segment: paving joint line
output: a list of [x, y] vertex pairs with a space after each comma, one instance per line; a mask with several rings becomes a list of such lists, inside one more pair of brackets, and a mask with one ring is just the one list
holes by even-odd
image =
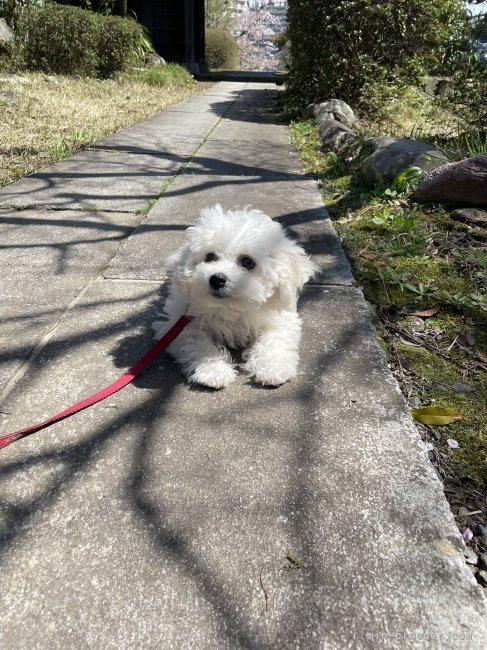
[[0, 405], [2, 405], [30, 368], [32, 364], [41, 353], [57, 331], [69, 316], [87, 292], [96, 281], [98, 276], [93, 276], [67, 306], [62, 314], [56, 322], [33, 348], [27, 358], [9, 380], [0, 394]]
[[59, 206], [39, 205], [34, 204], [30, 205], [21, 205], [23, 206], [16, 205], [0, 204], [0, 211], [5, 210], [20, 212], [31, 210], [35, 210], [39, 212], [67, 212], [94, 213], [132, 214], [137, 215], [139, 213], [135, 210], [127, 210], [121, 209], [117, 210], [110, 208], [81, 207], [77, 206], [73, 207], [65, 206], [57, 207]]

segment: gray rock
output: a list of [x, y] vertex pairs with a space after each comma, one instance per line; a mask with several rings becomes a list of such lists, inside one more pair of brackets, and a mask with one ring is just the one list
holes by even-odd
[[146, 54], [145, 59], [146, 64], [154, 66], [155, 65], [162, 65], [166, 64], [166, 63], [165, 59], [156, 53], [150, 52]]
[[461, 208], [453, 211], [450, 216], [453, 220], [458, 221], [464, 223], [471, 223], [477, 225], [483, 225], [487, 224], [487, 211], [475, 208]]
[[356, 117], [350, 106], [343, 101], [338, 99], [333, 99], [313, 105], [313, 111], [317, 124], [319, 124], [324, 121], [335, 120], [349, 128], [353, 126], [356, 121]]
[[447, 164], [431, 173], [419, 186], [411, 197], [420, 203], [439, 202], [464, 203], [471, 205], [487, 206], [487, 155], [483, 154], [460, 161]]
[[458, 393], [462, 393], [464, 394], [469, 393], [476, 392], [477, 388], [474, 386], [457, 381], [456, 381], [452, 383], [451, 387], [454, 392]]
[[361, 149], [360, 154], [362, 156], [366, 155], [370, 155], [375, 152], [383, 149], [398, 141], [398, 138], [390, 136], [380, 136], [367, 139], [364, 143]]
[[325, 151], [339, 151], [347, 145], [352, 144], [356, 139], [355, 134], [347, 127], [341, 123], [333, 119], [330, 119], [322, 122], [318, 126], [318, 133], [322, 148]]
[[8, 50], [14, 39], [14, 35], [12, 31], [3, 18], [0, 18], [0, 52], [4, 51], [8, 51]]
[[393, 138], [385, 136], [380, 138], [371, 138], [364, 143], [361, 153], [373, 152], [360, 164], [360, 170], [365, 180], [370, 184], [381, 183], [392, 180], [405, 169], [411, 166], [416, 166], [424, 171], [429, 172], [447, 163], [447, 158], [443, 153], [435, 149], [428, 143], [416, 140]]
[[52, 75], [46, 75], [44, 78], [45, 81], [54, 85], [61, 85], [59, 81], [56, 76]]
[[402, 324], [408, 331], [417, 332], [423, 332], [426, 326], [424, 320], [418, 317], [412, 316], [408, 316], [402, 320]]
[[464, 550], [464, 554], [467, 565], [468, 564], [476, 566], [478, 562], [478, 557], [477, 555], [470, 547], [466, 546]]

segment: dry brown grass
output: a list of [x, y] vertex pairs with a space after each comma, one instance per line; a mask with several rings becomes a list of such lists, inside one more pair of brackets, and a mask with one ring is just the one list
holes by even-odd
[[191, 82], [172, 84], [166, 87], [151, 85], [129, 77], [113, 80], [99, 80], [68, 77], [52, 77], [39, 73], [28, 73], [9, 75], [0, 73], [0, 187], [65, 157], [107, 135], [156, 113], [198, 91], [198, 85]]

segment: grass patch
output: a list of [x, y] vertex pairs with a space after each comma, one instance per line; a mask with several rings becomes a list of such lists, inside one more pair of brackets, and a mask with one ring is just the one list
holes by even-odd
[[73, 154], [103, 137], [152, 115], [202, 89], [184, 69], [177, 65], [170, 64], [124, 74], [114, 80], [102, 80], [59, 76], [53, 77], [40, 73], [0, 74], [0, 186], [4, 186], [43, 167]]
[[402, 88], [394, 88], [390, 97], [382, 105], [375, 116], [370, 116], [363, 124], [363, 130], [369, 137], [387, 134], [396, 137], [410, 137], [418, 139], [426, 138], [429, 142], [433, 138], [444, 138], [455, 137], [460, 128], [459, 120], [451, 114], [435, 105], [432, 100], [432, 89], [427, 92], [418, 87], [409, 86]]
[[[312, 119], [291, 123], [292, 138], [298, 147], [307, 172], [317, 179], [323, 198], [351, 263], [357, 283], [362, 286], [366, 300], [378, 311], [378, 335], [405, 396], [413, 408], [432, 405], [454, 408], [464, 417], [460, 422], [444, 427], [427, 427], [418, 425], [426, 441], [433, 439], [435, 446], [435, 465], [443, 479], [468, 482], [476, 490], [487, 489], [487, 327], [487, 263], [485, 255], [485, 230], [453, 221], [442, 205], [428, 208], [411, 202], [408, 197], [414, 186], [414, 174], [407, 174], [388, 187], [370, 189], [364, 185], [357, 171], [359, 145], [370, 135], [393, 135], [399, 137], [419, 137], [446, 144], [453, 152], [458, 124], [444, 116], [419, 90], [408, 89], [386, 108], [386, 117], [380, 122], [360, 122], [362, 136], [358, 145], [344, 156], [320, 151], [316, 127]], [[412, 312], [431, 308], [440, 304], [442, 310], [430, 317], [411, 317]], [[453, 452], [446, 443], [448, 437], [458, 441], [460, 447]], [[471, 142], [472, 151], [486, 150], [482, 141]]]

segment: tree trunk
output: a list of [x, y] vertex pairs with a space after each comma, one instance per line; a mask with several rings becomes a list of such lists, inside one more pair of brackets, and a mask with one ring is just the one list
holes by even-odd
[[122, 16], [126, 16], [127, 14], [127, 4], [128, 0], [115, 0], [114, 4], [113, 13], [115, 15]]

